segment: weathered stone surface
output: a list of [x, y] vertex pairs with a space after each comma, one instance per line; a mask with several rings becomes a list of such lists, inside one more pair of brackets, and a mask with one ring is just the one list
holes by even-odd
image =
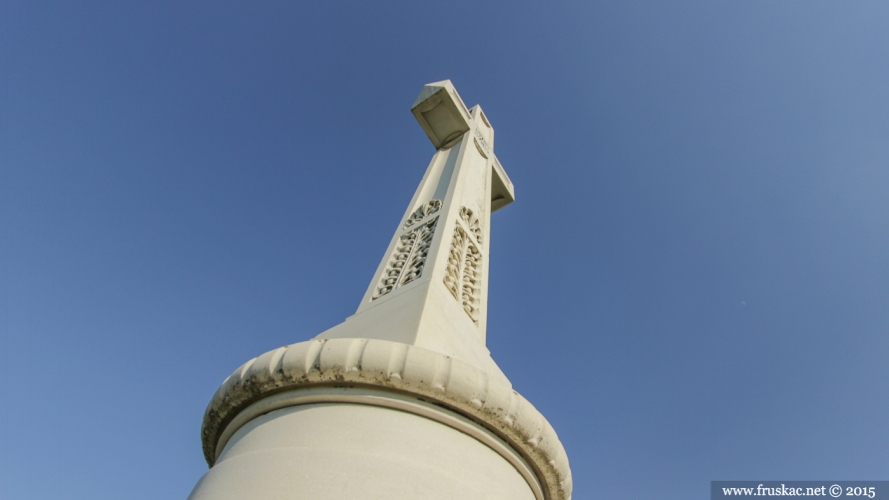
[[227, 442], [220, 442], [223, 433], [232, 436], [238, 429], [227, 429], [230, 423], [241, 411], [262, 398], [287, 390], [325, 385], [387, 388], [416, 396], [468, 417], [499, 436], [526, 458], [542, 484], [547, 499], [570, 499], [571, 477], [566, 454], [554, 430], [538, 411], [509, 385], [466, 363], [432, 351], [404, 344], [380, 340], [356, 339], [317, 339], [273, 350], [245, 363], [223, 382], [207, 409], [202, 430], [205, 458], [212, 467]]

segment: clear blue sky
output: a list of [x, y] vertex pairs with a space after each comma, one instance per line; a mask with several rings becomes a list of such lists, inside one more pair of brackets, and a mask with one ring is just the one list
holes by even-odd
[[204, 408], [220, 382], [245, 360], [276, 347], [308, 339], [353, 313], [434, 150], [408, 109], [424, 83], [450, 78], [470, 106], [480, 102], [496, 129], [496, 152], [516, 186], [517, 201], [493, 216], [488, 346], [517, 389], [547, 416], [568, 450], [577, 499], [705, 499], [712, 479], [889, 479], [889, 4], [883, 2], [728, 2], [426, 3], [319, 2], [243, 3], [130, 2], [58, 3], [6, 1], [0, 8], [0, 493], [3, 499], [184, 499], [206, 469], [198, 437]]

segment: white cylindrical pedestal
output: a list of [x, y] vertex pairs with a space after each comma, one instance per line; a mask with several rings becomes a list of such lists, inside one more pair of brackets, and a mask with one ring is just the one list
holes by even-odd
[[546, 419], [501, 377], [493, 377], [467, 363], [427, 349], [377, 339], [345, 338], [313, 340], [276, 349], [247, 362], [224, 381], [206, 409], [202, 430], [203, 454], [211, 467], [192, 492], [189, 500], [300, 499], [382, 498], [570, 500], [571, 479], [566, 452]]
[[244, 410], [247, 416], [275, 407], [302, 401], [338, 399], [357, 402], [325, 402], [286, 406], [255, 417], [245, 423], [231, 436], [213, 467], [196, 486], [188, 500], [301, 499], [492, 499], [533, 500], [540, 497], [540, 488], [523, 458], [484, 428], [447, 410], [402, 395], [370, 390], [320, 389], [278, 395]]

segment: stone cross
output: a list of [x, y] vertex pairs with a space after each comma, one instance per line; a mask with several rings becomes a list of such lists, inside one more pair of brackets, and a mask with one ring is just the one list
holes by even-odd
[[485, 346], [486, 331], [491, 213], [515, 200], [513, 186], [494, 153], [494, 129], [479, 105], [468, 110], [450, 80], [425, 85], [412, 107], [412, 112], [436, 148], [425, 174], [400, 222], [356, 312], [342, 324], [320, 334], [317, 338], [378, 338], [427, 348], [465, 361], [493, 374], [502, 375], [493, 363]]
[[[195, 487], [188, 500], [239, 500], [245, 498], [307, 498], [330, 500], [345, 498], [377, 498], [571, 500], [572, 482], [567, 455], [553, 428], [536, 408], [515, 390], [485, 347], [491, 213], [514, 200], [513, 186], [493, 152], [494, 132], [481, 107], [467, 108], [449, 80], [426, 85], [411, 109], [436, 149], [424, 176], [402, 218], [355, 314], [313, 339], [283, 346], [251, 359], [226, 378], [207, 406], [201, 431], [204, 454], [210, 469]], [[539, 366], [529, 365], [524, 368], [539, 376]]]

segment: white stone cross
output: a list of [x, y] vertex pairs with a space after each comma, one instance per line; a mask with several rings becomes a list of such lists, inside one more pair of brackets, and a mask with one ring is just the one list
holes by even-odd
[[513, 186], [493, 152], [494, 132], [480, 105], [468, 110], [449, 79], [424, 86], [411, 111], [437, 149], [355, 314], [342, 323], [320, 334], [317, 338], [376, 338], [422, 347], [461, 359], [493, 375], [505, 378], [493, 362], [485, 345], [491, 213], [515, 200]]
[[[426, 85], [411, 110], [437, 149], [423, 178], [400, 222], [355, 314], [311, 340], [276, 348], [246, 362], [224, 381], [207, 406], [201, 432], [204, 455], [211, 468], [198, 483], [188, 500], [239, 500], [245, 498], [309, 498], [325, 500], [344, 498], [427, 498], [431, 500], [506, 498], [520, 500], [571, 500], [572, 483], [568, 457], [553, 428], [536, 408], [518, 393], [490, 356], [485, 344], [491, 212], [514, 200], [512, 185], [493, 153], [493, 129], [479, 106], [467, 109], [449, 80]], [[524, 368], [538, 375], [539, 367], [530, 365]]]

